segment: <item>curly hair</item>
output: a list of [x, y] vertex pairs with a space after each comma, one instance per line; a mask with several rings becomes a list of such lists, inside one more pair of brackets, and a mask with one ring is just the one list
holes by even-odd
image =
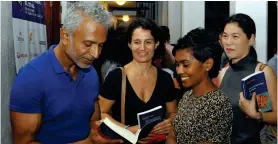
[[212, 58], [214, 62], [212, 67], [209, 72], [209, 77], [211, 78], [215, 78], [218, 74], [220, 69], [221, 57], [223, 50], [220, 45], [218, 41], [218, 35], [212, 32], [209, 32], [202, 28], [196, 28], [187, 33], [184, 37], [179, 39], [176, 46], [174, 48], [172, 52], [173, 55], [175, 55], [177, 50], [184, 49], [190, 49], [192, 50], [192, 54], [199, 62], [203, 63], [210, 58]]

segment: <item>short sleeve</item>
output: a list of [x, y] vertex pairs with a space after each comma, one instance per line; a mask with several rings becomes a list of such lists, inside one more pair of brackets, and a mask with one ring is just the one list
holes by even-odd
[[110, 72], [109, 73], [105, 79], [104, 83], [101, 85], [100, 90], [100, 96], [101, 96], [107, 99], [112, 100], [117, 100], [117, 97], [120, 96], [121, 92], [121, 84], [122, 72], [120, 68], [116, 68]]
[[232, 127], [233, 115], [231, 102], [227, 97], [226, 99], [223, 103], [219, 110], [221, 112], [217, 113], [214, 113], [218, 116], [215, 116], [219, 119], [216, 125], [215, 130], [216, 130], [212, 137], [210, 137], [209, 142], [222, 143], [230, 143], [230, 138], [232, 131]]
[[28, 65], [21, 69], [20, 70], [13, 83], [10, 95], [10, 110], [23, 113], [40, 113], [42, 112], [41, 103], [43, 95], [43, 87], [42, 83], [40, 79], [40, 75], [35, 70], [35, 69]]
[[165, 72], [163, 72], [163, 83], [165, 83], [164, 88], [162, 88], [166, 90], [165, 97], [165, 102], [172, 102], [175, 98], [175, 96], [177, 92], [175, 88], [173, 79], [172, 79], [171, 75]]

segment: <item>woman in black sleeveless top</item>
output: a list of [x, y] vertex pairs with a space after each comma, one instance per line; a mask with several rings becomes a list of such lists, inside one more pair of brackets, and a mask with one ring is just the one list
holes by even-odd
[[[173, 81], [170, 75], [166, 72], [159, 69], [152, 65], [152, 60], [156, 49], [161, 43], [159, 27], [151, 20], [142, 18], [136, 18], [129, 26], [127, 30], [127, 41], [133, 57], [132, 61], [123, 67], [126, 77], [125, 109], [124, 110], [125, 114], [124, 123], [119, 123], [122, 119], [121, 114], [121, 98], [122, 70], [118, 68], [115, 69], [109, 73], [100, 89], [99, 101], [102, 118], [108, 118], [120, 126], [129, 130], [135, 134], [139, 129], [139, 126], [137, 117], [137, 113], [149, 110], [161, 105], [165, 113], [166, 114], [162, 116], [164, 120], [155, 126], [149, 136], [140, 140], [139, 143], [163, 143], [172, 127], [172, 123], [176, 110], [177, 104], [174, 95], [175, 89]], [[112, 114], [108, 113], [112, 109]]]
[[[254, 97], [252, 100], [245, 100], [242, 94], [241, 83], [241, 79], [259, 70], [259, 67], [263, 64], [257, 61], [257, 55], [255, 50], [253, 46], [255, 43], [255, 39], [256, 29], [254, 21], [247, 15], [243, 14], [235, 14], [229, 18], [225, 25], [222, 33], [220, 36], [220, 41], [225, 51], [225, 53], [228, 59], [228, 63], [225, 63], [226, 67], [221, 70], [217, 80], [220, 82], [220, 87], [232, 101], [234, 118], [233, 125], [232, 135], [231, 139], [232, 143], [237, 144], [244, 144], [248, 143], [253, 144], [261, 143], [260, 140], [260, 135], [261, 125], [264, 123], [276, 124], [277, 122], [276, 104], [277, 98], [277, 78], [274, 72], [270, 67], [266, 66], [263, 70], [265, 74], [267, 86], [269, 92], [272, 105], [272, 112], [258, 112], [256, 109], [256, 101]], [[223, 63], [226, 60], [222, 60]]]

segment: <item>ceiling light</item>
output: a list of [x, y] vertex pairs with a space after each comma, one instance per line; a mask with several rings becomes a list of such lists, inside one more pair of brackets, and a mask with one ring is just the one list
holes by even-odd
[[122, 19], [124, 19], [122, 20], [126, 22], [129, 21], [129, 15], [123, 15]]
[[119, 5], [124, 5], [126, 1], [117, 1], [115, 2]]

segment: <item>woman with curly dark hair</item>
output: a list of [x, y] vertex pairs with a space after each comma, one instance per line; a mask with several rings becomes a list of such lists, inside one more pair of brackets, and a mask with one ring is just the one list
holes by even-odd
[[185, 93], [179, 103], [177, 112], [173, 124], [173, 129], [170, 133], [167, 140], [168, 144], [182, 143], [186, 144], [212, 143], [230, 143], [230, 137], [232, 129], [232, 120], [233, 118], [231, 101], [226, 96], [223, 91], [216, 87], [211, 79], [216, 77], [220, 68], [220, 65], [222, 50], [218, 42], [217, 36], [214, 36], [201, 28], [197, 28], [192, 30], [184, 37], [178, 40], [177, 45], [174, 47], [173, 52], [176, 62], [176, 69], [182, 80], [183, 86], [187, 88], [189, 87], [192, 89]]
[[[164, 120], [156, 125], [151, 134], [146, 138], [141, 139], [138, 143], [153, 143], [164, 142], [169, 132], [172, 128], [172, 123], [176, 110], [176, 101], [174, 95], [175, 90], [173, 81], [170, 75], [166, 72], [159, 69], [152, 65], [152, 61], [155, 51], [160, 45], [160, 32], [159, 28], [152, 20], [141, 18], [136, 18], [129, 26], [127, 30], [127, 41], [133, 57], [133, 59], [129, 64], [124, 65], [122, 69], [117, 68], [109, 72], [100, 90], [99, 101], [102, 119], [106, 117], [110, 119], [120, 126], [129, 130], [134, 133], [135, 133], [140, 129], [137, 118], [137, 113], [151, 109], [158, 106], [162, 106], [165, 115], [162, 116]], [[122, 79], [126, 80], [125, 97], [125, 102], [122, 102], [121, 96], [122, 84]], [[122, 109], [122, 103], [126, 107]], [[158, 138], [153, 135], [161, 135]], [[121, 116], [125, 112], [125, 117]], [[112, 114], [109, 113], [112, 108]], [[125, 75], [123, 78], [123, 72]]]

